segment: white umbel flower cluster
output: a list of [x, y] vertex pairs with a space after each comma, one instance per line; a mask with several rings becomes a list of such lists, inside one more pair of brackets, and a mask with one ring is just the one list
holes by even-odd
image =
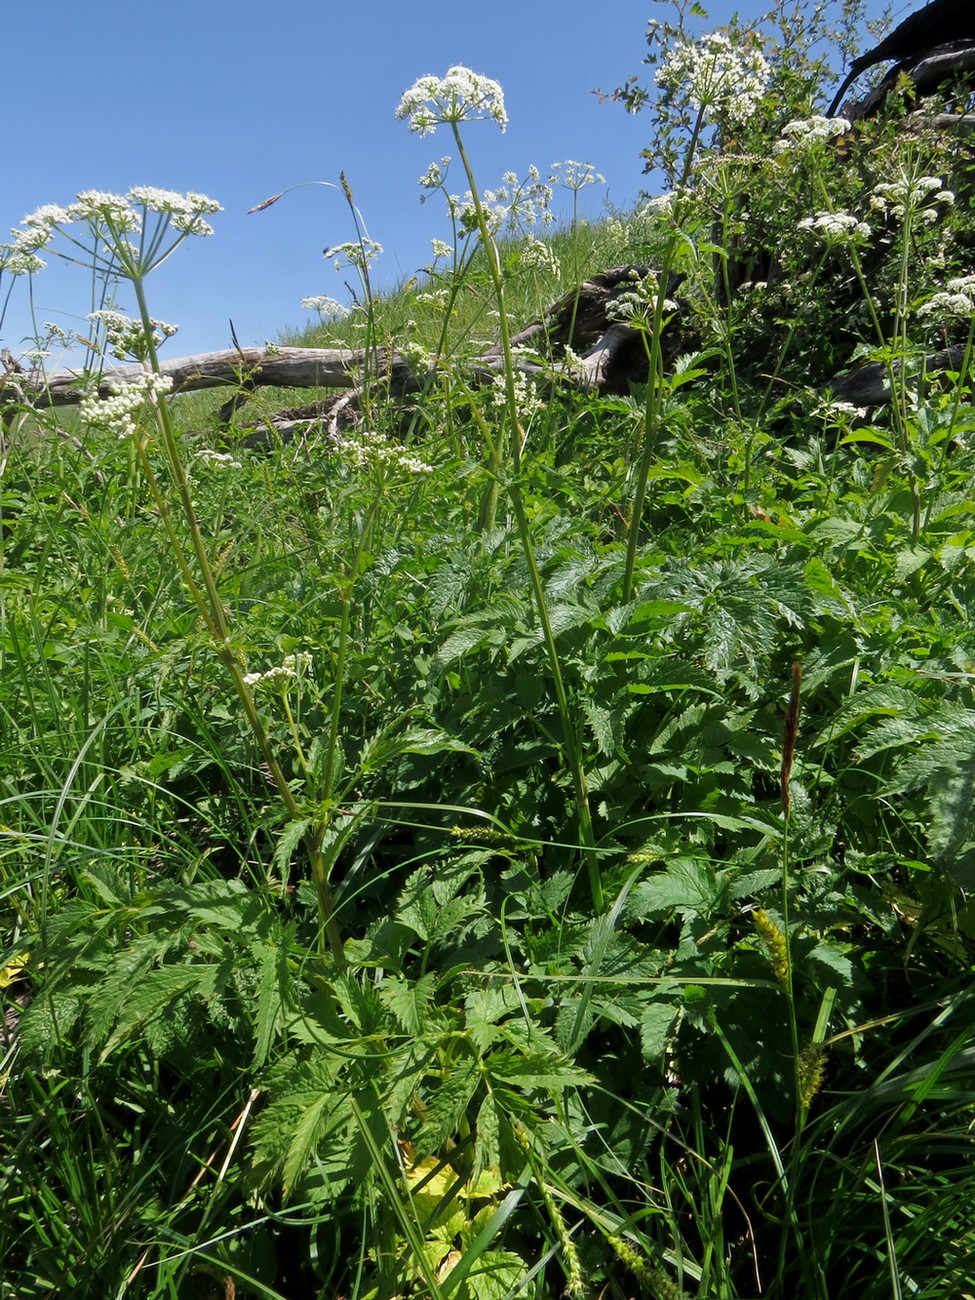
[[850, 121], [842, 117], [831, 118], [820, 115], [814, 115], [808, 118], [790, 121], [782, 129], [782, 138], [773, 144], [773, 154], [778, 155], [785, 153], [793, 155], [809, 152], [820, 146], [831, 143], [851, 129]]
[[311, 670], [313, 660], [310, 652], [299, 652], [285, 657], [281, 664], [272, 667], [263, 672], [251, 672], [243, 676], [244, 683], [252, 689], [258, 689], [274, 694], [285, 694], [297, 680], [300, 672], [305, 674]]
[[[102, 309], [88, 314], [88, 319], [103, 327], [107, 344], [113, 355], [120, 360], [131, 358], [144, 361], [148, 351], [145, 331], [142, 324], [121, 313], [111, 309]], [[167, 338], [171, 337], [179, 331], [177, 326], [150, 317], [153, 344], [156, 348]]]
[[732, 40], [725, 32], [708, 33], [698, 42], [683, 39], [664, 59], [656, 74], [656, 83], [673, 98], [686, 98], [696, 111], [710, 110], [710, 114], [734, 126], [743, 125], [754, 113], [769, 83], [771, 72], [756, 40]]
[[948, 280], [945, 290], [935, 294], [925, 303], [918, 307], [918, 317], [937, 317], [936, 324], [946, 319], [969, 320], [975, 317], [975, 274]]
[[454, 65], [442, 79], [432, 75], [421, 76], [403, 95], [395, 113], [397, 120], [407, 119], [411, 131], [423, 136], [433, 133], [438, 125], [475, 120], [494, 120], [504, 132], [508, 121], [502, 88], [498, 82], [475, 73], [463, 65]]
[[124, 385], [117, 382], [109, 383], [113, 395], [107, 398], [95, 396], [85, 396], [80, 403], [79, 412], [82, 420], [88, 424], [107, 428], [114, 432], [120, 439], [132, 436], [136, 433], [136, 416], [142, 413], [146, 406], [156, 406], [161, 396], [171, 390], [173, 381], [171, 377], [145, 372], [136, 382]]
[[928, 224], [934, 224], [948, 207], [955, 203], [955, 194], [945, 188], [942, 178], [934, 176], [902, 177], [877, 185], [870, 196], [870, 206], [873, 210], [897, 219], [903, 219], [909, 208], [916, 219]]
[[816, 241], [830, 246], [862, 242], [870, 236], [872, 227], [853, 213], [821, 211], [798, 222], [797, 229], [812, 236]]
[[[14, 229], [10, 243], [0, 245], [0, 267], [12, 275], [33, 274], [45, 265], [36, 253], [50, 244], [56, 233], [76, 224], [84, 225], [98, 239], [118, 247], [126, 234], [148, 235], [150, 253], [146, 270], [157, 264], [172, 250], [162, 248], [162, 234], [168, 227], [177, 233], [177, 242], [187, 235], [210, 236], [214, 231], [204, 217], [221, 210], [217, 202], [199, 193], [182, 194], [147, 186], [135, 186], [124, 195], [97, 190], [88, 190], [78, 194], [75, 202], [65, 207], [54, 204], [43, 205], [23, 218], [20, 228]], [[67, 235], [73, 243], [78, 244], [76, 235]]]

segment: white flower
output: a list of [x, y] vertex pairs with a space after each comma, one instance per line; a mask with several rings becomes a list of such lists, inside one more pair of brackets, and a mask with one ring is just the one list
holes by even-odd
[[639, 215], [644, 216], [658, 215], [664, 218], [669, 218], [673, 216], [678, 198], [677, 193], [672, 191], [664, 194], [652, 197], [645, 205]]
[[280, 665], [273, 666], [263, 672], [251, 672], [243, 675], [243, 682], [250, 687], [269, 691], [276, 694], [285, 694], [300, 675], [310, 671], [314, 662], [310, 652], [298, 652], [285, 656]]
[[345, 319], [352, 314], [352, 309], [340, 303], [336, 300], [326, 295], [318, 295], [302, 298], [300, 302], [302, 308], [318, 312], [323, 321], [327, 320], [338, 321]]
[[402, 447], [378, 432], [366, 430], [360, 430], [338, 444], [343, 459], [354, 469], [386, 471], [400, 470], [410, 474], [432, 473], [432, 466], [405, 453]]
[[541, 182], [539, 169], [531, 164], [526, 179], [520, 180], [514, 172], [507, 172], [502, 177], [502, 184], [496, 189], [483, 191], [483, 207], [492, 213], [499, 225], [505, 225], [511, 234], [521, 228], [534, 226], [540, 219], [544, 225], [551, 224], [554, 218], [549, 209], [553, 194], [552, 188]]
[[537, 239], [532, 235], [526, 235], [517, 248], [517, 264], [525, 270], [534, 270], [555, 276], [559, 274], [559, 260], [550, 244], [542, 243], [542, 239]]
[[[109, 309], [102, 309], [88, 314], [88, 319], [104, 327], [107, 344], [116, 358], [122, 360], [129, 358], [143, 360], [149, 355], [143, 323], [133, 320], [122, 313]], [[171, 337], [179, 331], [177, 326], [150, 317], [153, 345], [158, 346], [167, 338]]]
[[552, 165], [549, 180], [554, 184], [558, 184], [570, 190], [577, 192], [589, 185], [597, 183], [605, 184], [605, 178], [602, 174], [595, 172], [592, 164], [588, 162], [584, 164], [570, 159]]
[[454, 250], [452, 246], [441, 240], [435, 238], [431, 240], [434, 260], [447, 259], [453, 258]]
[[854, 420], [860, 420], [866, 418], [866, 410], [844, 401], [826, 399], [821, 402], [812, 414], [822, 417], [825, 421], [843, 423]]
[[48, 204], [39, 208], [34, 212], [24, 217], [21, 224], [26, 227], [42, 227], [46, 228], [66, 224], [70, 221], [68, 210], [58, 205]]
[[454, 124], [470, 120], [494, 119], [504, 132], [507, 122], [502, 88], [496, 81], [476, 74], [461, 64], [450, 68], [444, 78], [427, 75], [420, 78], [404, 94], [394, 114], [398, 120], [409, 119], [410, 130], [422, 136], [434, 132], [438, 124], [449, 123]]
[[426, 172], [419, 179], [418, 183], [422, 188], [431, 189], [439, 188], [444, 183], [451, 160], [450, 156], [443, 156], [439, 163], [435, 162], [430, 163]]
[[820, 211], [815, 216], [802, 219], [797, 225], [797, 229], [810, 234], [819, 242], [829, 245], [860, 242], [871, 235], [871, 227], [852, 213]]
[[683, 93], [697, 112], [709, 108], [732, 125], [741, 125], [751, 117], [767, 87], [771, 75], [769, 66], [755, 42], [739, 39], [735, 45], [724, 32], [706, 34], [698, 43], [683, 39], [663, 61], [656, 74], [656, 83], [673, 97]]
[[557, 275], [560, 270], [560, 263], [554, 251], [550, 245], [546, 244], [530, 235], [526, 235], [518, 247], [517, 254], [517, 261], [520, 268]]
[[82, 398], [79, 408], [81, 419], [90, 424], [106, 427], [116, 433], [119, 438], [131, 436], [136, 432], [135, 416], [143, 411], [146, 406], [156, 406], [161, 396], [172, 388], [173, 378], [146, 372], [136, 381], [127, 385], [111, 382], [112, 396], [104, 398], [89, 395]]
[[773, 145], [773, 153], [777, 155], [786, 152], [796, 153], [809, 151], [817, 146], [830, 143], [850, 130], [851, 125], [848, 119], [842, 117], [830, 118], [819, 115], [814, 115], [806, 119], [799, 119], [791, 121], [782, 128], [782, 138]]
[[903, 175], [897, 179], [875, 186], [870, 198], [870, 205], [872, 209], [899, 219], [903, 218], [909, 207], [916, 217], [928, 224], [936, 222], [942, 214], [937, 205], [950, 206], [955, 202], [954, 192], [943, 188], [943, 179], [932, 175], [913, 178]]
[[139, 217], [125, 197], [104, 191], [90, 190], [77, 195], [77, 200], [66, 209], [69, 222], [81, 221], [93, 225], [108, 225], [114, 233], [137, 231], [140, 227]]
[[[659, 292], [659, 283], [655, 274], [650, 272], [641, 279], [634, 275], [632, 288], [620, 294], [608, 303], [606, 309], [607, 319], [614, 322], [629, 323], [651, 320], [656, 309], [656, 303]], [[679, 309], [675, 301], [668, 298], [663, 301], [664, 310], [673, 313]]]
[[242, 469], [242, 463], [236, 460], [230, 452], [220, 452], [209, 449], [202, 449], [196, 454], [195, 461], [216, 469]]
[[336, 271], [340, 270], [344, 263], [365, 271], [384, 251], [382, 245], [365, 237], [358, 241], [348, 241], [326, 248], [322, 255], [327, 258], [333, 258]]
[[213, 235], [213, 228], [203, 218], [201, 214], [211, 214], [221, 210], [220, 204], [206, 196], [192, 192], [186, 194], [145, 186], [139, 186], [131, 188], [126, 197], [132, 203], [142, 207], [148, 212], [169, 215], [169, 224], [176, 230], [203, 237]]
[[445, 306], [449, 297], [449, 292], [447, 288], [442, 287], [429, 291], [424, 291], [418, 292], [415, 296], [415, 302], [429, 304], [434, 307], [441, 308]]
[[[518, 417], [526, 424], [540, 411], [545, 407], [536, 384], [520, 371], [513, 376], [513, 386]], [[507, 405], [508, 397], [506, 378], [502, 373], [493, 378], [491, 396], [494, 405], [500, 409]]]
[[947, 282], [946, 290], [935, 294], [925, 303], [918, 307], [918, 317], [935, 316], [940, 318], [971, 319], [975, 313], [975, 274], [951, 279]]
[[0, 249], [0, 269], [13, 276], [31, 275], [43, 270], [47, 263], [33, 252], [24, 250], [12, 245], [2, 245]]

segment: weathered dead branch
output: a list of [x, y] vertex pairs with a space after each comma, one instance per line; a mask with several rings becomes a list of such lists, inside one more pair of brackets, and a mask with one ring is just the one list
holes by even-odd
[[[304, 406], [281, 411], [257, 424], [252, 439], [295, 435], [313, 423], [334, 435], [357, 421], [365, 382], [379, 385], [376, 391], [398, 401], [422, 391], [432, 376], [416, 373], [399, 354], [378, 351], [285, 347], [237, 348], [167, 361], [160, 366], [161, 373], [172, 378], [175, 393], [229, 386], [237, 389], [219, 413], [227, 421], [255, 388], [263, 386], [344, 390]], [[612, 303], [653, 274], [644, 266], [620, 266], [598, 273], [562, 297], [544, 315], [513, 336], [519, 370], [547, 384], [581, 387], [601, 393], [618, 393], [646, 380], [648, 369], [646, 339], [641, 331], [613, 318]], [[0, 377], [0, 406], [18, 404], [39, 408], [74, 405], [96, 384], [99, 396], [108, 396], [117, 386], [135, 382], [144, 372], [139, 364], [106, 369], [97, 377], [69, 369], [45, 376], [9, 366]], [[503, 366], [500, 346], [493, 346], [464, 366], [469, 383], [489, 382]], [[662, 343], [665, 364], [695, 345], [695, 337], [680, 327], [680, 311]], [[672, 276], [667, 296], [675, 296], [682, 277]]]
[[[174, 393], [232, 385], [247, 389], [261, 386], [294, 387], [355, 388], [362, 383], [366, 368], [366, 355], [362, 350], [270, 347], [234, 349], [197, 355], [160, 363], [161, 373], [172, 378]], [[0, 402], [25, 401], [38, 408], [78, 404], [86, 390], [86, 383], [97, 383], [98, 396], [109, 396], [113, 386], [133, 383], [144, 373], [141, 365], [127, 365], [103, 370], [99, 377], [68, 369], [49, 375], [14, 373], [0, 375]], [[397, 354], [388, 359], [379, 354], [384, 370], [404, 385], [415, 381], [411, 370]]]
[[[887, 99], [900, 83], [903, 75], [913, 84], [912, 94], [918, 98], [930, 97], [943, 87], [961, 83], [967, 78], [975, 78], [975, 45], [966, 42], [942, 46], [920, 52], [920, 57], [898, 63], [891, 68], [880, 82], [861, 100], [843, 105], [842, 114], [854, 123], [874, 117], [881, 111]], [[955, 130], [972, 128], [973, 118], [969, 113], [937, 115], [937, 119], [921, 112], [908, 116], [908, 125], [915, 127], [936, 124], [941, 128], [947, 123]]]

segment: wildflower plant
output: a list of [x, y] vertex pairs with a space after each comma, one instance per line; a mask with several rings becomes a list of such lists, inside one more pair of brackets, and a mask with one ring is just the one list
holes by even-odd
[[403, 95], [395, 113], [397, 120], [407, 120], [411, 131], [422, 137], [434, 133], [439, 125], [458, 126], [463, 123], [479, 120], [493, 120], [504, 133], [508, 120], [502, 88], [498, 82], [480, 75], [461, 65], [454, 65], [442, 79], [432, 75], [421, 76]]
[[[25, 218], [14, 245], [47, 250], [89, 268], [102, 287], [102, 297], [113, 296], [120, 281], [128, 284], [140, 309], [137, 323], [115, 313], [98, 317], [118, 352], [138, 357], [147, 373], [129, 388], [119, 389], [107, 398], [87, 397], [82, 410], [93, 422], [110, 428], [134, 446], [185, 584], [209, 634], [213, 650], [226, 669], [272, 781], [292, 819], [301, 823], [320, 910], [322, 938], [337, 962], [344, 962], [342, 942], [336, 922], [322, 849], [323, 830], [300, 820], [298, 803], [279, 762], [233, 644], [231, 621], [218, 590], [216, 573], [193, 502], [192, 487], [170, 411], [162, 396], [172, 385], [159, 371], [158, 341], [173, 331], [150, 316], [145, 279], [189, 237], [213, 234], [206, 217], [220, 210], [218, 203], [200, 194], [182, 195], [140, 185], [122, 196], [95, 191], [84, 192], [67, 209], [48, 204]], [[192, 561], [186, 551], [168, 494], [158, 482], [140, 416], [148, 414], [158, 430], [179, 511], [189, 536]]]
[[503, 386], [506, 444], [495, 440], [475, 404], [471, 410], [487, 443], [490, 484], [482, 504], [482, 527], [492, 526], [500, 482], [505, 482], [530, 575], [534, 606], [540, 623], [563, 732], [563, 743], [572, 779], [580, 839], [594, 908], [598, 913], [604, 910], [605, 898], [597, 853], [582, 756], [579, 720], [570, 703], [520, 484], [525, 436], [521, 407], [526, 398], [519, 390], [506, 301], [505, 279], [494, 226], [486, 203], [482, 200], [460, 127], [471, 121], [493, 120], [503, 131], [508, 123], [500, 84], [462, 67], [452, 67], [444, 78], [422, 77], [405, 92], [396, 111], [396, 118], [409, 121], [410, 129], [423, 137], [443, 125], [449, 126], [469, 187], [474, 220], [486, 260], [497, 309], [500, 337], [501, 372], [499, 388]]

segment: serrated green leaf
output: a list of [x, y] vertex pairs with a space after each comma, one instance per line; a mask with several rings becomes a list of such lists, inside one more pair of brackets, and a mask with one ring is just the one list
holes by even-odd
[[379, 987], [379, 995], [396, 1018], [405, 1033], [417, 1036], [424, 1033], [429, 1010], [436, 992], [438, 977], [436, 973], [430, 972], [415, 980], [392, 976], [386, 978]]
[[485, 1069], [492, 1079], [526, 1088], [560, 1089], [572, 1086], [581, 1086], [593, 1082], [592, 1076], [566, 1059], [553, 1055], [537, 1053], [522, 1054], [514, 1051], [501, 1051], [490, 1054], [485, 1063]]
[[479, 1063], [467, 1055], [450, 1065], [448, 1073], [434, 1088], [426, 1090], [426, 1108], [423, 1123], [416, 1140], [416, 1160], [422, 1160], [433, 1154], [440, 1153], [448, 1140], [457, 1137], [466, 1110], [481, 1082], [481, 1073]]
[[725, 890], [725, 878], [716, 876], [707, 864], [695, 859], [678, 859], [668, 863], [666, 870], [638, 883], [631, 892], [629, 906], [638, 915], [648, 915], [673, 909], [690, 914], [707, 915], [714, 909]]

